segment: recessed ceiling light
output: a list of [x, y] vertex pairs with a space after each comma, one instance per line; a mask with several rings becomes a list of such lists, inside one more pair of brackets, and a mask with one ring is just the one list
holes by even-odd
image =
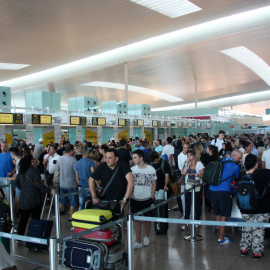
[[29, 66], [31, 65], [22, 64], [6, 63], [0, 63], [0, 69], [7, 70], [18, 70]]
[[241, 46], [233, 48], [220, 51], [240, 62], [249, 68], [265, 81], [269, 86], [270, 84], [270, 67], [266, 62], [253, 52], [245, 47], [244, 46]]
[[187, 0], [129, 0], [135, 3], [143, 6], [150, 9], [167, 16], [171, 18], [174, 18], [182, 16], [202, 10], [202, 9], [194, 4]]
[[[165, 100], [171, 102], [176, 102], [183, 101], [183, 99], [155, 90], [154, 90], [147, 88], [140, 87], [132, 85], [128, 85], [128, 91], [134, 92], [142, 94], [151, 96]], [[87, 83], [82, 85], [84, 86], [88, 86], [99, 87], [115, 89], [120, 90], [125, 90], [125, 86], [124, 84], [108, 82], [96, 81], [94, 82]]]

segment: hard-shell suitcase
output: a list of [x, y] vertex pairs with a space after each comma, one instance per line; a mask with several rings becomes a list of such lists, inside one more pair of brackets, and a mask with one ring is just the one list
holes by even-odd
[[[163, 204], [163, 205], [155, 209], [155, 213], [156, 217], [163, 218], [168, 218], [168, 204]], [[160, 222], [155, 222], [155, 231], [157, 235], [166, 234], [167, 234], [168, 227], [168, 223]], [[164, 200], [156, 200], [156, 204], [157, 204], [164, 201]], [[167, 194], [165, 191], [165, 200], [168, 200], [167, 199]]]
[[[53, 225], [53, 221], [47, 220], [42, 220], [32, 219], [29, 224], [29, 226], [27, 236], [29, 236], [37, 238], [41, 238], [46, 239], [50, 237]], [[26, 242], [25, 246], [29, 248], [30, 249], [47, 249], [48, 247], [48, 245], [38, 244], [39, 243]]]
[[[85, 235], [81, 237], [83, 238], [87, 238], [87, 239], [101, 242], [105, 243], [108, 247], [109, 246], [115, 243], [119, 238], [119, 227], [116, 225], [103, 230], [101, 230]], [[87, 229], [79, 228], [75, 227], [73, 233], [74, 234], [78, 233], [79, 232], [85, 231]]]
[[93, 270], [104, 269], [106, 265], [108, 253], [108, 248], [104, 243], [100, 242], [93, 242], [85, 240], [72, 240], [64, 242], [63, 249], [63, 256], [62, 260], [65, 266], [72, 269], [79, 270]]
[[97, 227], [106, 223], [110, 222], [113, 218], [112, 212], [108, 210], [94, 209], [84, 209], [74, 213], [72, 216], [72, 226], [75, 227], [86, 229], [91, 229]]
[[117, 263], [121, 264], [122, 262], [124, 252], [123, 251], [123, 245], [122, 247], [121, 243], [117, 242], [108, 248], [108, 255], [106, 267], [105, 269], [114, 269]]

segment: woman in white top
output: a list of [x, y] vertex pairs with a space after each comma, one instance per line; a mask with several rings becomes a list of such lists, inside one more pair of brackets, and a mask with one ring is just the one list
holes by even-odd
[[[192, 149], [190, 149], [187, 154], [187, 160], [183, 169], [182, 173], [187, 176], [185, 178], [186, 185], [186, 189], [190, 189], [192, 186], [188, 183], [191, 182], [195, 182], [202, 183], [202, 179], [204, 172], [204, 166], [201, 161], [198, 161], [196, 157], [196, 152]], [[195, 218], [196, 220], [200, 220], [201, 212], [201, 196], [202, 192], [201, 191], [201, 187], [196, 187], [195, 190]], [[189, 219], [190, 218], [191, 208], [191, 192], [187, 192], [189, 193], [185, 193], [185, 219]]]
[[[183, 145], [183, 150], [178, 156], [178, 167], [182, 174], [182, 171], [185, 164], [187, 157], [187, 153], [189, 149], [189, 144], [185, 143]], [[179, 208], [180, 212], [182, 208], [183, 214], [184, 216], [185, 214], [185, 196], [184, 194], [180, 196], [182, 197], [178, 197], [177, 200]], [[178, 184], [181, 184], [181, 192], [184, 192], [186, 186], [180, 183]], [[182, 226], [183, 231], [185, 228], [185, 226]]]

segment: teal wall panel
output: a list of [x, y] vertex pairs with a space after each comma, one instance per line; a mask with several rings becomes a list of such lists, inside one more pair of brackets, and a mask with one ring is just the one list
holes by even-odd
[[69, 128], [68, 131], [68, 137], [71, 144], [74, 144], [76, 141], [76, 128]]
[[34, 143], [35, 145], [39, 143], [39, 139], [42, 138], [43, 138], [43, 128], [38, 127], [34, 127]]
[[138, 137], [141, 139], [142, 137], [141, 128], [134, 128], [133, 131], [133, 138]]
[[[109, 127], [103, 127], [102, 130], [102, 142], [104, 143], [108, 143], [108, 142], [113, 136], [113, 128]], [[118, 140], [118, 138], [114, 138], [117, 140]]]

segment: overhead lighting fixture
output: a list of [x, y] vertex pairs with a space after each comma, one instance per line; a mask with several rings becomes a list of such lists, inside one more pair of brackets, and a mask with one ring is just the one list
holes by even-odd
[[244, 46], [240, 46], [234, 48], [223, 50], [221, 52], [233, 58], [243, 64], [249, 68], [260, 77], [270, 86], [270, 67], [266, 62], [253, 52], [245, 47]]
[[176, 18], [182, 16], [202, 10], [202, 9], [194, 4], [187, 0], [129, 0], [135, 3], [150, 9], [167, 16], [171, 18]]
[[[270, 90], [266, 90], [268, 91], [263, 91], [252, 93], [227, 97], [216, 99], [199, 102], [197, 104], [198, 108], [222, 107], [231, 105], [238, 101], [238, 100], [245, 101], [245, 103], [248, 103], [257, 102], [263, 98], [263, 97], [267, 99], [270, 95]], [[152, 108], [151, 111], [160, 111], [177, 110], [194, 109], [195, 107], [195, 103], [190, 103], [186, 104], [170, 106], [169, 106], [157, 108]], [[239, 104], [234, 104], [236, 105], [241, 104], [243, 103], [237, 103]], [[227, 105], [223, 104], [225, 103], [229, 104]]]
[[[145, 88], [132, 85], [128, 85], [128, 91], [134, 92], [138, 93], [155, 97], [161, 99], [171, 102], [179, 102], [184, 100], [178, 97], [163, 93], [159, 91], [150, 89], [149, 88]], [[109, 82], [95, 81], [89, 83], [83, 84], [83, 86], [87, 86], [98, 87], [108, 88], [120, 90], [125, 90], [125, 84], [115, 83]]]
[[0, 69], [7, 70], [17, 70], [30, 66], [30, 65], [25, 64], [21, 64], [7, 63], [0, 63]]

